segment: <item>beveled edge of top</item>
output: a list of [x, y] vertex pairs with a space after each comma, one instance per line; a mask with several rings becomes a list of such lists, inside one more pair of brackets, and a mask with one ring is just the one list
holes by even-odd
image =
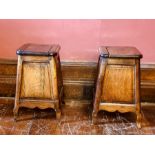
[[136, 47], [128, 46], [103, 46], [99, 47], [100, 56], [106, 58], [142, 58], [143, 56]]
[[106, 47], [104, 46], [100, 46], [99, 48], [100, 56], [105, 58], [109, 58], [109, 53]]
[[[16, 54], [18, 55], [33, 56], [55, 56], [59, 53], [60, 47], [61, 49], [60, 45], [56, 44], [49, 44], [51, 45], [47, 44], [40, 44], [29, 43], [22, 45], [18, 50], [17, 48]], [[28, 50], [28, 46], [29, 47], [31, 46], [35, 46], [35, 47], [39, 46], [37, 47], [41, 46], [45, 46], [49, 47], [45, 50], [44, 51], [42, 50], [39, 51], [39, 48], [38, 51], [35, 51], [36, 49], [34, 51], [30, 50]]]

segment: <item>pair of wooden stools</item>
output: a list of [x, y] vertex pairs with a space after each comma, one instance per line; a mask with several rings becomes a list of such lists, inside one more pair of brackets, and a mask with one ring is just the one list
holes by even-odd
[[[142, 56], [136, 48], [132, 47], [102, 47], [99, 49], [100, 53], [98, 64], [98, 73], [96, 83], [96, 89], [94, 94], [93, 109], [92, 117], [93, 123], [96, 123], [97, 118], [97, 114], [99, 110], [105, 110], [111, 112], [117, 111], [122, 112], [132, 112], [136, 113], [137, 119], [137, 124], [138, 128], [141, 128], [141, 115], [140, 92], [140, 59]], [[17, 51], [18, 59], [15, 102], [14, 111], [15, 120], [18, 113], [19, 108], [22, 107], [33, 108], [37, 107], [41, 109], [50, 108], [55, 109], [57, 119], [59, 119], [61, 115], [61, 104], [63, 101], [63, 83], [61, 71], [61, 67], [59, 55], [60, 45], [47, 45], [29, 44], [25, 44]]]

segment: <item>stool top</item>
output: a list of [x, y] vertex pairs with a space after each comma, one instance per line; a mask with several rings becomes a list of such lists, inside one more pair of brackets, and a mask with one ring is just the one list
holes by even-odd
[[102, 46], [99, 48], [100, 56], [107, 58], [142, 58], [142, 54], [139, 52], [137, 48], [133, 47], [123, 46]]
[[22, 55], [37, 56], [53, 56], [57, 55], [58, 51], [59, 53], [60, 47], [60, 46], [55, 44], [51, 45], [45, 44], [37, 44], [27, 43], [29, 44], [25, 44], [18, 49], [16, 53], [18, 55]]

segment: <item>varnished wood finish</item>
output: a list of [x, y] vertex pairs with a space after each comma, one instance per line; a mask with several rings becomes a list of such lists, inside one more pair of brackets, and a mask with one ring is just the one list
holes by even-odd
[[133, 47], [123, 46], [108, 46], [104, 47], [106, 46], [101, 46], [100, 49], [99, 47], [100, 55], [105, 57], [112, 58], [110, 57], [115, 58], [128, 58], [126, 59], [131, 58], [142, 58], [142, 56], [140, 52], [139, 52], [137, 48]]
[[113, 65], [107, 65], [105, 74], [104, 78], [104, 82], [102, 90], [103, 94], [102, 92], [101, 100], [107, 102], [131, 102], [132, 105], [133, 101], [133, 92], [134, 72], [134, 68], [131, 66]]
[[[59, 75], [57, 74], [61, 72], [59, 54], [57, 50], [53, 51], [54, 53], [49, 52], [51, 49], [60, 49], [58, 45], [52, 45], [50, 46], [48, 45], [27, 44], [23, 46], [17, 51], [18, 57], [17, 73], [16, 86], [16, 93], [15, 98], [14, 115], [16, 120], [19, 108], [22, 107], [32, 108], [36, 108], [36, 107], [41, 109], [52, 108], [56, 111], [56, 117], [59, 119], [61, 115], [60, 105], [62, 100], [63, 90], [63, 86], [62, 82], [58, 82], [59, 80], [57, 79], [61, 79], [61, 75], [57, 76]], [[57, 46], [55, 47], [53, 48], [53, 46]], [[44, 50], [46, 51], [41, 51]], [[46, 52], [47, 54], [44, 53]]]
[[131, 65], [131, 66], [135, 64], [135, 60], [130, 58], [128, 59], [121, 58], [117, 59], [115, 59], [109, 58], [108, 60], [108, 64], [112, 65], [116, 65], [117, 62], [117, 65], [127, 65], [125, 64]]
[[94, 97], [93, 106], [93, 112], [92, 116], [93, 120], [93, 123], [96, 123], [96, 120], [99, 109], [100, 111], [99, 106], [99, 104], [101, 100], [102, 92], [102, 88], [104, 80], [105, 73], [107, 64], [107, 58], [102, 59], [100, 56], [99, 60], [98, 69], [98, 74], [96, 84], [96, 88]]
[[[85, 100], [90, 101], [93, 99], [94, 83], [95, 80], [97, 75], [97, 63], [95, 62], [70, 62], [66, 61], [68, 62], [61, 62], [61, 68], [63, 76], [64, 88], [64, 99], [66, 100], [75, 101], [80, 100], [84, 101]], [[15, 96], [16, 78], [17, 60], [4, 59], [0, 59], [0, 101], [2, 100], [4, 104], [5, 101], [7, 104], [9, 99], [12, 104], [13, 102], [10, 98], [10, 97], [14, 98]], [[144, 102], [155, 102], [155, 64], [141, 64], [141, 100]]]
[[[52, 94], [51, 95], [50, 84], [49, 78], [50, 79], [49, 73], [49, 69], [48, 64], [44, 63], [36, 63], [32, 62], [34, 63], [25, 63], [23, 64], [22, 77], [21, 92], [20, 97], [22, 98], [26, 97], [25, 98], [29, 97], [28, 98], [34, 97], [35, 98], [46, 98], [50, 99]], [[33, 77], [30, 81], [30, 76]]]
[[136, 63], [135, 66], [136, 64], [135, 69], [135, 80], [134, 78], [135, 84], [135, 91], [134, 89], [135, 93], [135, 101], [136, 109], [137, 123], [137, 127], [140, 128], [141, 128], [142, 115], [141, 112], [141, 105], [140, 90], [140, 59], [136, 59]]
[[88, 101], [92, 100], [94, 86], [94, 82], [92, 81], [76, 81], [64, 80], [64, 97], [65, 99], [76, 100], [88, 100]]
[[[133, 104], [128, 104], [124, 103], [124, 104], [116, 102], [117, 103], [105, 103], [107, 104], [103, 103], [100, 103], [99, 108], [101, 110], [105, 110], [109, 112], [114, 112], [118, 111], [122, 113], [126, 112], [130, 112], [128, 111], [132, 112], [136, 112], [135, 105]], [[123, 108], [126, 107], [128, 108]]]
[[155, 100], [155, 64], [142, 64], [141, 67], [141, 97], [142, 101], [149, 102], [154, 102]]
[[97, 115], [98, 111], [102, 110], [106, 110], [110, 112], [118, 111], [121, 112], [132, 112], [136, 113], [137, 119], [137, 127], [141, 129], [141, 106], [140, 101], [141, 103], [140, 96], [140, 59], [142, 56], [136, 48], [130, 47], [102, 47], [99, 49], [101, 54], [99, 58], [98, 67], [98, 74], [96, 83], [96, 87], [93, 104], [93, 110], [92, 117], [93, 123], [96, 123], [97, 119]]
[[[0, 59], [0, 98], [3, 98], [2, 100], [4, 101], [4, 97], [11, 98], [9, 97], [14, 97], [15, 95], [16, 78], [17, 60], [16, 62], [16, 60]], [[7, 98], [6, 100], [8, 100]]]
[[62, 69], [63, 79], [67, 81], [84, 81], [88, 82], [90, 81], [94, 81], [95, 77], [96, 79], [97, 71], [97, 67], [95, 62], [70, 62], [66, 61], [68, 62], [64, 62], [60, 63], [62, 64]]
[[25, 55], [32, 56], [56, 56], [58, 51], [60, 50], [60, 46], [56, 45], [52, 44], [54, 45], [44, 44], [36, 44], [29, 43], [25, 44], [18, 49], [17, 52], [18, 55], [23, 55], [27, 56]]

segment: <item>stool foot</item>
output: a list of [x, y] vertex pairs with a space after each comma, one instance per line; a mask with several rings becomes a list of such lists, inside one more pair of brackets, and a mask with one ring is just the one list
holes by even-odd
[[56, 111], [56, 119], [60, 120], [61, 116], [61, 112], [60, 111]]
[[93, 125], [97, 124], [97, 113], [95, 112], [93, 112], [92, 117], [92, 124], [95, 124]]
[[14, 115], [14, 122], [17, 122], [17, 116], [19, 115]]
[[140, 129], [142, 126], [141, 127], [142, 120], [142, 116], [140, 112], [138, 115], [137, 113], [137, 119], [136, 123], [138, 128]]
[[19, 107], [15, 107], [13, 110], [14, 117], [14, 121], [17, 122], [18, 113]]

